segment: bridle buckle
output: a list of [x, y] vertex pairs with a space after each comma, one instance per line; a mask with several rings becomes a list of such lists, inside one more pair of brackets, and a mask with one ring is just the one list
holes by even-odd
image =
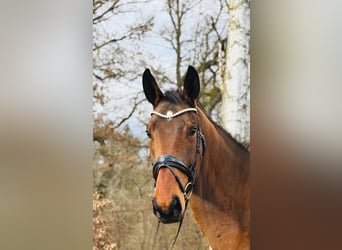
[[184, 188], [184, 196], [185, 200], [189, 200], [193, 192], [193, 188], [194, 186], [192, 182], [188, 182]]

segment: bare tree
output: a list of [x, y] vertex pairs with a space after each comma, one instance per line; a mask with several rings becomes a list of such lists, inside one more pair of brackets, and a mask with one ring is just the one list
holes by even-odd
[[183, 31], [184, 24], [183, 24], [185, 16], [191, 11], [193, 7], [197, 4], [196, 1], [169, 0], [167, 0], [167, 5], [166, 9], [171, 21], [171, 29], [169, 30], [167, 29], [162, 32], [162, 37], [170, 44], [176, 55], [176, 82], [179, 88], [182, 85], [181, 78], [182, 80], [181, 69], [183, 58], [183, 47], [185, 43], [190, 42], [189, 40], [184, 40], [182, 35]]
[[[140, 76], [138, 65], [144, 66], [144, 60], [148, 58], [141, 55], [143, 54], [137, 48], [140, 41], [153, 26], [153, 17], [147, 16], [137, 21], [133, 19], [128, 21], [120, 16], [125, 16], [134, 15], [137, 11], [137, 5], [148, 2], [145, 0], [129, 0], [131, 1], [116, 0], [112, 1], [108, 0], [93, 0], [93, 91], [94, 113], [94, 120], [97, 122], [107, 123], [108, 127], [108, 121], [102, 121], [98, 118], [108, 119], [109, 117], [100, 113], [108, 113], [108, 109], [115, 114], [115, 107], [111, 104], [118, 96], [114, 97], [115, 90], [125, 88], [130, 89], [128, 83], [136, 79]], [[137, 95], [138, 90], [131, 89], [130, 92], [124, 95], [123, 102], [124, 98], [129, 105], [125, 105], [125, 109], [120, 108], [120, 114], [114, 121], [112, 118], [112, 127], [115, 129], [127, 123], [127, 120], [130, 119], [137, 110], [137, 106], [142, 102], [142, 95]], [[135, 58], [136, 63], [132, 63], [132, 58]]]
[[[217, 45], [225, 44], [226, 30], [226, 26], [225, 22], [226, 14], [224, 7], [221, 1], [217, 1], [216, 3], [219, 7], [215, 15], [210, 15], [202, 17], [204, 20], [200, 22], [201, 24], [195, 33], [196, 41], [193, 47], [195, 52], [194, 63], [197, 67], [201, 80], [201, 88], [202, 92], [200, 101], [201, 105], [205, 108], [208, 115], [213, 116], [213, 114], [221, 100], [220, 82], [221, 76], [219, 70], [219, 64], [224, 56]], [[220, 120], [219, 115], [216, 116], [216, 120]]]
[[249, 49], [250, 27], [250, 11], [249, 0], [238, 1], [232, 0], [226, 0], [226, 6], [229, 14], [228, 25], [227, 45], [225, 49], [225, 66], [223, 74], [223, 79], [221, 83], [222, 103], [222, 117], [223, 123], [227, 130], [240, 142], [249, 143], [250, 138], [249, 131], [249, 114], [250, 106], [249, 97], [250, 75], [250, 58]]
[[[196, 67], [201, 79], [201, 92], [200, 103], [205, 109], [209, 115], [212, 115], [217, 106], [221, 101], [221, 95], [219, 82], [220, 78], [218, 70], [219, 55], [217, 49], [217, 44], [225, 43], [226, 37], [227, 25], [225, 21], [226, 15], [225, 6], [222, 1], [211, 1], [167, 0], [167, 4], [166, 9], [171, 21], [171, 26], [164, 29], [161, 33], [162, 37], [166, 40], [174, 52], [176, 57], [176, 81], [179, 88], [182, 84], [182, 73], [184, 73], [186, 67], [190, 64]], [[219, 7], [214, 11], [210, 13], [205, 10], [209, 5], [215, 5]]]

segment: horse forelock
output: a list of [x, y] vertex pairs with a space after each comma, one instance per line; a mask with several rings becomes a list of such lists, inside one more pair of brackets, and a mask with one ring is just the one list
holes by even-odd
[[181, 104], [185, 103], [185, 102], [178, 91], [174, 90], [169, 90], [164, 93], [163, 100], [167, 101], [173, 104]]

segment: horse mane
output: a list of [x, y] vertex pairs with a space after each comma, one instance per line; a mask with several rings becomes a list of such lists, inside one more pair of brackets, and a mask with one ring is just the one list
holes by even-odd
[[[207, 115], [207, 114], [203, 108], [204, 107], [199, 106], [210, 122], [214, 125], [217, 130], [221, 134], [228, 140], [232, 141], [237, 145], [244, 150], [245, 150], [249, 151], [250, 145], [249, 147], [249, 143], [242, 143], [238, 142], [235, 138], [220, 125], [213, 121], [211, 117]], [[169, 90], [164, 93], [163, 100], [165, 100], [173, 104], [180, 104], [184, 103], [184, 101], [181, 96], [179, 92], [180, 91], [173, 90]]]
[[204, 112], [202, 108], [201, 109], [206, 115], [210, 122], [214, 125], [218, 132], [224, 136], [227, 139], [234, 142], [237, 145], [244, 150], [250, 151], [249, 150], [249, 143], [241, 143], [238, 141], [228, 132], [220, 125], [213, 121], [211, 117], [207, 115], [205, 111]]

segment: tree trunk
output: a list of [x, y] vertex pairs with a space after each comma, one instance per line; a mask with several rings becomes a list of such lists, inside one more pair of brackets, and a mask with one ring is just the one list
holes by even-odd
[[250, 9], [248, 0], [239, 1], [233, 0], [227, 0], [226, 2], [229, 14], [228, 25], [227, 45], [225, 49], [225, 66], [223, 80], [221, 85], [222, 97], [222, 121], [224, 126], [238, 141], [249, 143], [250, 138], [249, 129], [249, 111], [250, 107], [249, 100], [250, 63], [249, 50], [250, 26]]

